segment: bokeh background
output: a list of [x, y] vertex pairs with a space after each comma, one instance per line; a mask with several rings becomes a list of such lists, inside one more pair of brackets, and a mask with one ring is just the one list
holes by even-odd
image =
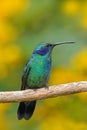
[[[23, 71], [23, 69], [35, 46], [40, 42], [45, 42], [68, 41], [75, 41], [76, 43], [72, 45], [63, 45], [55, 48], [53, 52], [53, 65], [49, 85], [51, 85], [70, 82], [74, 81], [78, 81], [87, 80], [87, 0], [12, 0], [0, 0], [0, 91], [15, 90], [19, 90], [21, 83], [21, 78]], [[87, 93], [82, 93], [84, 94], [79, 94], [62, 97], [57, 98], [38, 101], [36, 109], [32, 118], [28, 121], [22, 120], [23, 121], [18, 121], [16, 114], [17, 109], [18, 105], [17, 103], [5, 104], [0, 104], [0, 129], [7, 130], [29, 130], [27, 129], [34, 130], [87, 130]]]

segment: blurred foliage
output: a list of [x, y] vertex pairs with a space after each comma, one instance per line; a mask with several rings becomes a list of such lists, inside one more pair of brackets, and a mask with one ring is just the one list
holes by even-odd
[[[70, 41], [75, 41], [76, 43], [72, 45], [65, 45], [55, 48], [53, 52], [53, 66], [49, 83], [49, 85], [64, 83], [75, 81], [87, 80], [87, 60], [86, 62], [87, 54], [87, 0], [43, 0], [45, 1], [39, 0], [17, 0], [13, 1], [9, 0], [1, 0], [0, 3], [0, 90], [3, 91], [12, 90], [16, 90], [20, 89], [22, 72], [23, 72], [23, 68], [26, 62], [31, 54], [33, 49], [37, 43], [41, 42]], [[7, 130], [16, 130], [20, 129], [23, 130], [27, 129], [34, 130], [68, 130], [66, 129], [75, 130], [87, 130], [87, 96], [86, 92], [81, 94], [72, 95], [53, 99], [48, 99], [43, 101], [39, 101], [34, 114], [30, 121], [18, 121], [16, 116], [17, 104], [0, 104], [0, 129]]]

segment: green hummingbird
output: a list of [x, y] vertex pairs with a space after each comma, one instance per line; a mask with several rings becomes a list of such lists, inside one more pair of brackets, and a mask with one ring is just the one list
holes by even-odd
[[[69, 41], [68, 42], [64, 42], [48, 43], [41, 43], [37, 45], [33, 52], [24, 69], [23, 75], [22, 77], [22, 81], [21, 90], [37, 88], [39, 88], [47, 86], [48, 81], [49, 79], [50, 73], [52, 62], [52, 56], [51, 58], [53, 48], [58, 45], [65, 44], [70, 44], [75, 42]], [[20, 102], [17, 113], [18, 118], [20, 121], [23, 117], [26, 120], [30, 119], [30, 118], [32, 115], [34, 111], [36, 105], [36, 101], [32, 101], [30, 102]]]

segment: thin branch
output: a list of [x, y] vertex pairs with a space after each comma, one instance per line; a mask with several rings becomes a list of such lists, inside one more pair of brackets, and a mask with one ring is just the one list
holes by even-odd
[[61, 96], [73, 94], [77, 93], [86, 92], [87, 92], [87, 81], [83, 81], [79, 82], [75, 82], [64, 84], [56, 85], [47, 87], [46, 89], [46, 87], [37, 89], [31, 89], [19, 91], [12, 91], [0, 92], [0, 103], [15, 102], [27, 101], [38, 100], [43, 99], [56, 97]]

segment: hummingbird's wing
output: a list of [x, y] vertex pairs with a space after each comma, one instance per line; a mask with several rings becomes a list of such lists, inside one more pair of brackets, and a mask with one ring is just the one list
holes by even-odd
[[25, 90], [27, 87], [27, 81], [31, 68], [30, 63], [28, 62], [25, 67], [24, 70], [23, 76], [22, 77], [22, 81], [21, 90]]

